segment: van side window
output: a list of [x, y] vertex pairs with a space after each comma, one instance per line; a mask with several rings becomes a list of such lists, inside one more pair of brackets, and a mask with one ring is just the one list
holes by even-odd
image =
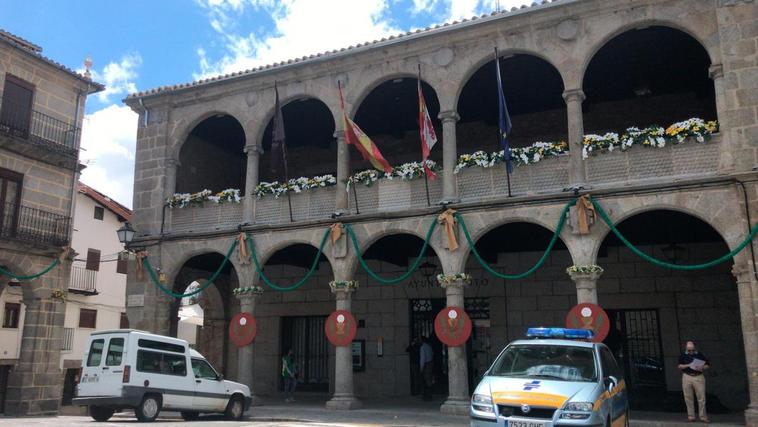
[[97, 339], [92, 341], [87, 360], [87, 366], [90, 367], [95, 366], [99, 366], [101, 362], [104, 345], [104, 339]]
[[111, 338], [109, 342], [108, 349], [106, 356], [106, 366], [117, 366], [121, 365], [124, 345], [124, 338]]
[[145, 339], [139, 339], [138, 342], [139, 347], [148, 348], [156, 350], [167, 351], [179, 353], [185, 353], [185, 348], [181, 345], [168, 343], [164, 342]]
[[207, 379], [217, 379], [218, 375], [217, 374], [207, 361], [199, 359], [192, 359], [192, 366], [193, 372], [196, 378]]
[[144, 350], [139, 350], [137, 354], [137, 371], [142, 372], [182, 376], [186, 376], [187, 370], [186, 357], [174, 354], [162, 353]]

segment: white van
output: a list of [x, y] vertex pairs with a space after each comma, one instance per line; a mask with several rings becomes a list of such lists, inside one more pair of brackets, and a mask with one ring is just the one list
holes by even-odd
[[73, 399], [73, 405], [88, 406], [90, 415], [97, 421], [106, 421], [117, 411], [128, 408], [133, 409], [138, 420], [144, 422], [154, 421], [162, 409], [180, 412], [184, 420], [195, 420], [200, 413], [224, 413], [228, 419], [239, 420], [252, 401], [249, 388], [245, 385], [223, 379], [200, 353], [189, 347], [187, 341], [129, 329], [96, 331], [91, 334], [83, 359], [79, 382], [77, 386], [77, 397]]

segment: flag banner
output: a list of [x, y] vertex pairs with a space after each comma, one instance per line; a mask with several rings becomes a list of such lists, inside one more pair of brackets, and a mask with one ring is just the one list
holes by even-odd
[[278, 89], [275, 83], [275, 92], [276, 96], [275, 107], [275, 114], [272, 129], [271, 160], [270, 166], [272, 175], [276, 180], [286, 183], [288, 179], [288, 175], [286, 155], [285, 132], [283, 116], [279, 100]]
[[392, 168], [382, 155], [378, 148], [373, 142], [347, 115], [345, 111], [343, 93], [339, 83], [339, 92], [344, 123], [345, 136], [347, 144], [355, 146], [357, 150], [361, 153], [363, 159], [370, 162], [375, 169], [382, 170], [386, 173], [392, 173]]
[[419, 108], [419, 124], [422, 154], [422, 162], [425, 173], [428, 178], [433, 179], [437, 177], [427, 164], [427, 160], [433, 147], [437, 141], [437, 137], [428, 110], [423, 94], [420, 75], [420, 69], [419, 71], [418, 86]]
[[507, 173], [509, 174], [513, 172], [513, 167], [511, 159], [511, 152], [508, 140], [512, 127], [510, 118], [506, 104], [503, 90], [499, 60], [496, 48], [495, 50], [495, 56], [497, 80], [498, 100], [499, 113], [498, 116], [499, 136], [501, 147], [504, 153], [504, 159], [506, 162]]

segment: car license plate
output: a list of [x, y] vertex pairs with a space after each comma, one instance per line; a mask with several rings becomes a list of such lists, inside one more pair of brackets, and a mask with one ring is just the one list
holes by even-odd
[[548, 424], [538, 421], [516, 420], [508, 420], [506, 423], [506, 427], [544, 427]]

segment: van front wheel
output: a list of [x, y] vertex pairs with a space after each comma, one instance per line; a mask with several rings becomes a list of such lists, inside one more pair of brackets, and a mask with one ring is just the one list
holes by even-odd
[[111, 418], [115, 411], [114, 409], [97, 406], [89, 406], [89, 411], [90, 415], [95, 421], [100, 422], [106, 422]]
[[140, 405], [135, 408], [135, 415], [140, 422], [151, 422], [155, 420], [160, 412], [161, 408], [161, 400], [159, 396], [155, 395], [148, 395], [144, 396]]
[[238, 421], [243, 417], [244, 411], [244, 402], [243, 398], [239, 395], [234, 395], [230, 400], [225, 411], [225, 415], [228, 420]]

